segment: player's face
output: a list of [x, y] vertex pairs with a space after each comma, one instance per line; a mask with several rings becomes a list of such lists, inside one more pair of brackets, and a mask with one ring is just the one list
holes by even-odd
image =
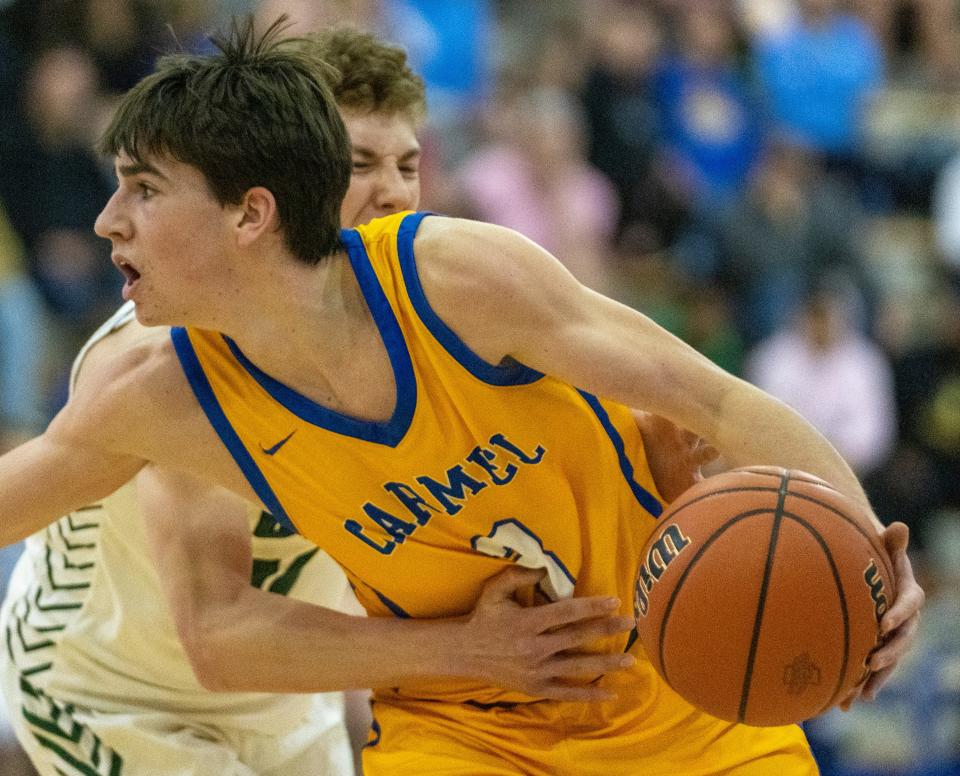
[[212, 195], [202, 174], [195, 167], [152, 156], [138, 163], [122, 152], [114, 162], [119, 186], [98, 217], [95, 226], [96, 233], [112, 242], [112, 260], [125, 277], [122, 297], [136, 301], [138, 319], [145, 324], [201, 323], [206, 317], [202, 308], [215, 303], [231, 291], [230, 272], [225, 250], [229, 243], [232, 209], [222, 207]]
[[345, 227], [352, 227], [389, 214], [418, 207], [420, 192], [419, 167], [421, 154], [413, 123], [401, 114], [361, 113], [345, 110], [342, 114], [352, 145], [352, 174], [349, 188], [341, 207], [341, 224]]

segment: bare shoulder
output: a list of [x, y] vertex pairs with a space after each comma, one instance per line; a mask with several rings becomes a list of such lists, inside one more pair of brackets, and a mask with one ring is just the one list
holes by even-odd
[[556, 262], [549, 254], [533, 242], [511, 229], [487, 223], [464, 219], [442, 217], [423, 219], [414, 242], [418, 271], [425, 283], [440, 287], [481, 282], [507, 286], [521, 278], [536, 265], [544, 261]]
[[571, 300], [579, 298], [583, 289], [561, 263], [546, 250], [514, 230], [482, 222], [449, 218], [425, 218], [414, 242], [417, 269], [424, 292], [434, 311], [479, 355], [495, 364], [505, 355], [516, 355], [517, 333], [529, 327], [542, 327], [565, 310]]
[[162, 429], [167, 418], [178, 413], [184, 403], [192, 399], [180, 366], [167, 329], [148, 329], [133, 322], [95, 344], [86, 355], [71, 397], [55, 421], [57, 431], [69, 435], [80, 435], [113, 452], [150, 457], [154, 432]]
[[169, 338], [169, 329], [165, 327], [145, 327], [136, 320], [132, 319], [95, 342], [86, 352], [77, 368], [77, 388], [80, 389], [86, 381], [103, 376], [103, 368], [112, 363], [119, 368], [129, 366], [129, 362], [117, 361], [124, 354], [129, 354], [136, 360], [145, 358], [145, 347], [154, 342], [158, 343]]

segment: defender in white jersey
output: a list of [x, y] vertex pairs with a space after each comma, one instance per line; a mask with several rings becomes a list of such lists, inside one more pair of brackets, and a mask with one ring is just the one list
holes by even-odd
[[[165, 604], [162, 585], [152, 560], [134, 481], [102, 500], [66, 516], [30, 538], [13, 574], [0, 619], [4, 692], [19, 739], [41, 773], [155, 774], [277, 774], [344, 774], [352, 771], [350, 748], [343, 722], [343, 699], [339, 693], [311, 695], [217, 694], [205, 690], [193, 675]], [[253, 585], [336, 609], [349, 590], [340, 568], [314, 545], [282, 529], [268, 514], [251, 505], [247, 513], [253, 545]], [[157, 335], [135, 324], [133, 303], [127, 303], [90, 339], [76, 359], [71, 378], [73, 384], [88, 352], [96, 346], [121, 347], [132, 338]]]
[[[344, 774], [354, 772], [340, 694], [210, 693], [195, 677], [166, 606], [162, 583], [151, 557], [149, 537], [138, 501], [136, 484], [133, 480], [103, 500], [68, 515], [26, 540], [26, 548], [14, 571], [1, 613], [3, 689], [18, 738], [42, 774], [64, 773], [245, 775], [250, 774]], [[389, 211], [416, 207], [419, 198], [416, 132], [425, 108], [422, 82], [406, 65], [403, 52], [356, 31], [342, 30], [318, 36], [313, 41], [318, 57], [351, 72], [349, 77], [331, 73], [335, 94], [359, 147], [371, 151], [360, 161], [342, 211], [343, 223], [353, 226]], [[352, 598], [342, 571], [323, 551], [284, 528], [259, 507], [248, 506], [247, 519], [253, 555], [252, 585], [328, 608], [340, 608]], [[140, 338], [159, 334], [136, 324], [133, 303], [126, 303], [90, 338], [76, 358], [71, 375], [71, 391], [89, 352], [117, 350]], [[387, 144], [370, 150], [369, 129], [379, 125]], [[377, 92], [379, 102], [372, 103], [359, 94]]]

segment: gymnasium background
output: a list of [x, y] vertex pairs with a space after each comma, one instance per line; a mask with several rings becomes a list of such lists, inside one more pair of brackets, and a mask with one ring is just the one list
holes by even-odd
[[[69, 361], [89, 332], [119, 304], [120, 278], [91, 225], [113, 187], [111, 166], [90, 149], [115, 97], [149, 71], [157, 54], [175, 48], [205, 50], [204, 36], [236, 12], [256, 11], [266, 20], [288, 11], [300, 30], [350, 20], [404, 45], [429, 84], [431, 119], [424, 137], [424, 208], [506, 224], [547, 246], [583, 281], [647, 313], [720, 364], [790, 402], [830, 438], [864, 479], [881, 519], [906, 521], [912, 529], [914, 567], [929, 596], [917, 646], [876, 702], [808, 724], [825, 776], [960, 774], [960, 1], [944, 0], [339, 0], [0, 0], [0, 434], [4, 448], [40, 430], [62, 402]], [[0, 774], [29, 774], [7, 732]], [[5, 578], [17, 550], [2, 554]]]

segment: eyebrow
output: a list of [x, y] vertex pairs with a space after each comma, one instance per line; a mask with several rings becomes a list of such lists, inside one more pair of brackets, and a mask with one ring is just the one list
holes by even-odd
[[[354, 145], [352, 150], [354, 154], [369, 158], [373, 158], [378, 156], [378, 154], [371, 150], [361, 146]], [[415, 148], [412, 148], [403, 154], [399, 159], [401, 161], [405, 161], [418, 156], [422, 155], [422, 150], [419, 146]]]
[[117, 167], [117, 171], [120, 176], [127, 177], [145, 173], [153, 175], [163, 180], [169, 179], [153, 165], [147, 162], [136, 162], [136, 163], [120, 165]]

